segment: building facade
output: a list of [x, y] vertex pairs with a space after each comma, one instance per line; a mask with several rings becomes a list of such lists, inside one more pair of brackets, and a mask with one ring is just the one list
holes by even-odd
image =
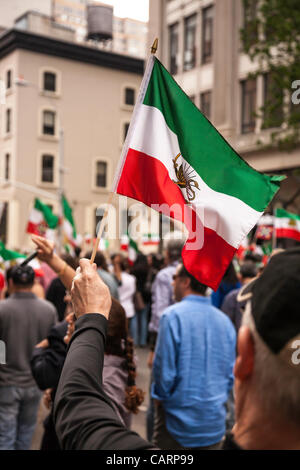
[[[57, 214], [59, 210], [58, 194], [63, 182], [65, 194], [72, 206], [78, 233], [94, 235], [100, 213], [96, 216], [96, 209], [107, 201], [141, 81], [144, 65], [142, 60], [87, 47], [78, 44], [17, 29], [9, 29], [0, 36], [0, 79], [4, 89], [0, 106], [0, 202], [6, 202], [0, 225], [0, 237], [5, 240], [9, 248], [25, 249], [33, 245], [25, 231], [30, 210], [35, 197], [50, 205]], [[128, 216], [127, 210], [120, 208], [118, 219], [121, 225]], [[110, 249], [119, 248], [119, 237], [111, 243]], [[118, 208], [120, 198], [115, 196], [114, 205]]]
[[[282, 172], [289, 176], [283, 183], [280, 191], [273, 202], [271, 211], [274, 205], [286, 204], [288, 210], [300, 213], [299, 178], [294, 170], [300, 168], [300, 149], [288, 153], [274, 149], [266, 150], [262, 144], [270, 143], [270, 137], [275, 128], [265, 128], [262, 118], [254, 117], [269, 95], [268, 85], [270, 81], [268, 71], [254, 79], [249, 79], [249, 73], [257, 71], [260, 66], [255, 62], [251, 62], [248, 56], [242, 52], [242, 46], [240, 38], [240, 30], [244, 24], [242, 0], [150, 0], [149, 19], [149, 41], [159, 37], [159, 47], [157, 55], [187, 94], [240, 155], [252, 166], [259, 171], [275, 173]], [[286, 96], [287, 101], [291, 98]]]
[[[126, 54], [144, 59], [146, 55], [147, 41], [147, 36], [148, 32], [147, 23], [130, 18], [121, 18], [113, 15], [113, 40], [99, 46], [117, 53]], [[92, 2], [88, 0], [53, 0], [52, 9], [54, 20], [63, 25], [71, 27], [76, 32], [76, 39], [80, 42], [86, 41], [88, 31], [87, 26], [87, 18], [86, 9], [87, 5], [95, 3], [101, 5], [101, 2]], [[106, 8], [109, 6], [105, 4]]]

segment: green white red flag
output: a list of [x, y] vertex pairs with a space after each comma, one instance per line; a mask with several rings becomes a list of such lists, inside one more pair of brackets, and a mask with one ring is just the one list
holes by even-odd
[[55, 231], [58, 226], [59, 219], [52, 211], [50, 207], [43, 203], [37, 198], [36, 198], [34, 202], [34, 206], [30, 213], [26, 232], [37, 235], [42, 236], [50, 240], [54, 241], [55, 237]]
[[[27, 256], [16, 251], [7, 249], [2, 241], [0, 241], [0, 272], [3, 273], [9, 268], [22, 263]], [[33, 259], [27, 264], [34, 269], [36, 276], [43, 276], [44, 274], [39, 261], [37, 259]], [[1, 285], [1, 280], [0, 283]]]
[[288, 212], [281, 208], [277, 208], [275, 215], [275, 224], [276, 238], [288, 238], [293, 239], [300, 242], [300, 215]]
[[271, 176], [257, 172], [240, 157], [191, 101], [155, 56], [151, 56], [148, 62], [138, 99], [124, 145], [114, 184], [113, 191], [140, 201], [166, 215], [185, 223], [189, 235], [182, 252], [183, 262], [188, 271], [204, 284], [216, 290], [228, 266], [240, 244], [257, 222], [279, 187], [282, 176]]
[[66, 251], [71, 251], [78, 245], [76, 228], [75, 225], [72, 209], [67, 200], [65, 196], [62, 196], [62, 200], [63, 218], [62, 224], [63, 240], [63, 244], [65, 247]]

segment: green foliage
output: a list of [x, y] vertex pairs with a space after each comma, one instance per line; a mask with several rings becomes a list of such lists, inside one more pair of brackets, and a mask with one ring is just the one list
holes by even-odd
[[300, 104], [292, 104], [292, 96], [295, 91], [292, 87], [292, 83], [296, 80], [300, 80], [300, 0], [242, 0], [244, 8], [244, 26], [241, 32], [241, 36], [244, 52], [248, 54], [251, 60], [259, 62], [259, 70], [255, 76], [268, 73], [268, 75], [264, 106], [259, 110], [259, 114], [263, 119], [263, 129], [278, 127], [271, 135], [271, 144], [282, 150], [291, 150], [300, 143]]

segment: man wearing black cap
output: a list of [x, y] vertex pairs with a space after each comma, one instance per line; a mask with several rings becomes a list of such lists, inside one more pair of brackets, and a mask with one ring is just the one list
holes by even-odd
[[226, 440], [224, 448], [229, 450], [244, 449], [275, 449], [300, 449], [300, 281], [300, 248], [293, 248], [272, 257], [261, 276], [242, 288], [238, 297], [239, 302], [247, 301], [242, 323], [238, 337], [238, 354], [234, 370], [235, 376], [236, 422], [231, 435]]
[[11, 276], [9, 281], [11, 294], [9, 298], [0, 302], [0, 338], [6, 345], [6, 363], [0, 365], [0, 449], [12, 450], [29, 449], [36, 422], [37, 412], [41, 394], [36, 385], [31, 373], [30, 362], [34, 346], [46, 337], [50, 329], [56, 321], [56, 309], [50, 302], [37, 298], [31, 291], [34, 281], [34, 270], [29, 266], [15, 266], [11, 272]]

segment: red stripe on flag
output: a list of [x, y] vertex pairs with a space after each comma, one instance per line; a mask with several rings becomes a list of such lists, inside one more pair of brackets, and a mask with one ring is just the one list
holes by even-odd
[[277, 228], [276, 231], [276, 237], [279, 238], [290, 238], [295, 240], [300, 241], [300, 232], [294, 229], [282, 228]]
[[38, 226], [35, 224], [31, 222], [28, 222], [27, 227], [27, 228], [26, 232], [29, 233], [37, 235], [40, 235], [40, 231], [38, 230]]
[[[158, 211], [182, 222], [182, 214], [184, 214], [184, 208], [187, 204], [179, 187], [172, 181], [166, 168], [159, 160], [139, 151], [129, 149], [119, 181], [116, 191], [119, 194], [127, 196], [142, 202], [151, 207], [153, 204], [171, 206], [176, 203], [181, 209], [181, 211], [174, 211], [170, 214], [162, 208]], [[205, 227], [203, 228], [204, 242], [202, 249], [187, 249], [187, 243], [184, 247], [182, 254], [183, 261], [188, 271], [204, 284], [216, 290], [236, 250], [214, 231]], [[192, 216], [188, 218], [193, 225], [197, 216], [194, 210]], [[188, 241], [193, 241], [190, 237]]]

